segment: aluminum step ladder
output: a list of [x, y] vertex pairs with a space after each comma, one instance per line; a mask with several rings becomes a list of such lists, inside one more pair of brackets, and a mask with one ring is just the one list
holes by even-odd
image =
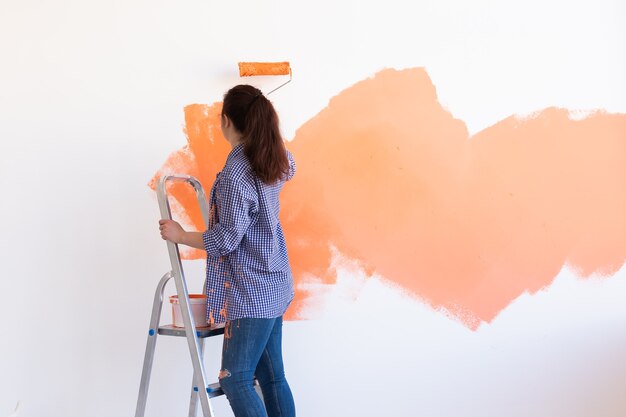
[[[214, 417], [213, 410], [210, 403], [210, 399], [224, 394], [219, 383], [207, 383], [203, 362], [204, 340], [208, 337], [224, 334], [224, 325], [208, 328], [196, 328], [190, 306], [189, 296], [177, 244], [167, 241], [167, 244], [172, 270], [163, 276], [157, 286], [154, 299], [139, 392], [135, 417], [144, 417], [149, 384], [157, 338], [158, 335], [183, 337], [187, 339], [193, 370], [193, 375], [188, 417], [196, 417], [197, 404], [199, 398], [203, 417]], [[160, 178], [157, 188], [157, 197], [162, 219], [172, 219], [166, 186], [168, 182], [186, 183], [192, 186], [196, 194], [205, 224], [208, 228], [209, 216], [209, 209], [205, 192], [197, 179], [187, 175], [166, 175]], [[172, 277], [174, 280], [185, 328], [175, 327], [171, 325], [160, 326], [159, 323], [162, 309], [164, 288]], [[259, 391], [258, 384], [255, 380], [257, 391]]]

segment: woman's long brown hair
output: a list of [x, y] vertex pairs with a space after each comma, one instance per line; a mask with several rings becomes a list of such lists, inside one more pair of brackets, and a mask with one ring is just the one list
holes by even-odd
[[230, 119], [238, 131], [242, 133], [242, 139], [244, 147], [244, 152], [256, 174], [265, 184], [272, 184], [288, 175], [289, 164], [283, 139], [280, 133], [278, 116], [271, 102], [255, 87], [248, 85], [238, 85], [229, 90], [224, 97], [222, 113]]

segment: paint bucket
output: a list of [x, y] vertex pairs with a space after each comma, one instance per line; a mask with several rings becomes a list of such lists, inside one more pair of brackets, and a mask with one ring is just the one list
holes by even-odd
[[[189, 294], [189, 300], [193, 318], [196, 327], [208, 327], [206, 316], [207, 297], [203, 294]], [[177, 294], [169, 297], [172, 309], [173, 326], [184, 328], [183, 315], [182, 317], [181, 308]]]

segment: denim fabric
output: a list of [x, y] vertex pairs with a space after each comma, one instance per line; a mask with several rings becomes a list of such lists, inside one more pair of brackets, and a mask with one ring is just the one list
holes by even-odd
[[[282, 356], [282, 317], [269, 319], [259, 318], [243, 318], [226, 322], [222, 358], [222, 368], [220, 374], [220, 384], [229, 401], [235, 417], [295, 417], [295, 407], [292, 393], [285, 377]], [[254, 375], [259, 382], [263, 395], [262, 401], [254, 389], [253, 383]]]

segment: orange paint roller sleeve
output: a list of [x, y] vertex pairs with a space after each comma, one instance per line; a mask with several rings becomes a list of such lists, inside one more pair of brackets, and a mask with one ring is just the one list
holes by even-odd
[[290, 75], [290, 66], [289, 62], [239, 62], [239, 68], [240, 76], [251, 76], [274, 75]]

